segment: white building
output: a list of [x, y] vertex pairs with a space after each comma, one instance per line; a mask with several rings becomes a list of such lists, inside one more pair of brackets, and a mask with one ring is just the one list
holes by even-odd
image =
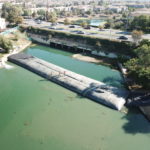
[[126, 6], [111, 6], [111, 4], [108, 8], [108, 10], [110, 10], [114, 12], [119, 13], [119, 12], [124, 11], [128, 9]]
[[0, 3], [0, 8], [1, 10], [4, 3]]
[[6, 29], [6, 23], [4, 18], [0, 18], [0, 30]]
[[31, 2], [25, 2], [24, 5], [24, 7], [29, 9], [30, 8], [36, 8], [36, 4]]
[[143, 4], [130, 4], [126, 6], [129, 6], [127, 7], [136, 8], [145, 8], [145, 5]]

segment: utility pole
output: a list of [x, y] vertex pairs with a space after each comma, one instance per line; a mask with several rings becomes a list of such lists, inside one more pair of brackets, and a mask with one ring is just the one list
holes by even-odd
[[49, 8], [49, 1], [47, 0], [47, 12]]
[[46, 8], [47, 6], [47, 8], [45, 20], [48, 21], [48, 17], [49, 7], [49, 0], [47, 0]]
[[[129, 20], [130, 10], [128, 6], [127, 11], [127, 18], [126, 27], [126, 31], [127, 31], [129, 23]], [[127, 2], [127, 6], [129, 3], [130, 2]]]

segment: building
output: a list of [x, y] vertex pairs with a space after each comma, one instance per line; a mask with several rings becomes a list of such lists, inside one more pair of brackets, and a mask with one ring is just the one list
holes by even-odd
[[1, 10], [4, 3], [0, 3], [0, 8]]
[[131, 16], [138, 16], [145, 15], [150, 16], [150, 9], [145, 9], [147, 8], [143, 9], [140, 9], [135, 11], [131, 13]]
[[129, 8], [145, 8], [145, 5], [143, 4], [131, 4], [127, 5]]
[[4, 18], [0, 18], [0, 30], [2, 30], [6, 29], [6, 23]]
[[23, 4], [25, 8], [29, 9], [30, 8], [36, 8], [36, 4], [31, 2], [26, 2]]
[[115, 13], [120, 13], [120, 12], [128, 10], [129, 9], [125, 6], [114, 6], [110, 5], [107, 9], [113, 11]]

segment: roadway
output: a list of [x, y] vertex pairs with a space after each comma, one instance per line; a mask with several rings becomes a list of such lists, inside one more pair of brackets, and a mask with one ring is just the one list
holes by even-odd
[[[48, 29], [58, 30], [70, 33], [79, 34], [79, 33], [81, 34], [88, 35], [90, 36], [104, 39], [117, 40], [121, 41], [122, 40], [118, 38], [122, 36], [123, 36], [127, 38], [125, 41], [129, 41], [133, 42], [133, 40], [130, 32], [120, 31], [122, 30], [108, 29], [104, 29], [100, 30], [99, 28], [92, 27], [89, 29], [84, 29], [80, 26], [76, 25], [74, 25], [74, 28], [70, 28], [69, 26], [71, 25], [65, 25], [61, 23], [57, 23], [56, 25], [52, 26], [52, 24], [50, 22], [42, 21], [42, 23], [38, 23], [35, 21], [31, 19], [26, 19], [25, 21], [24, 19], [24, 24], [27, 25], [37, 27]], [[141, 37], [144, 39], [149, 39], [150, 41], [150, 34], [145, 34]]]

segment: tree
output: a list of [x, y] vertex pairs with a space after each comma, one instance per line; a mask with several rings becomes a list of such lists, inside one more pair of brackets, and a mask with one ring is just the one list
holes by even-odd
[[22, 16], [20, 15], [21, 13], [20, 9], [18, 7], [14, 6], [12, 6], [9, 12], [8, 18], [6, 18], [8, 22], [9, 21], [11, 23], [16, 23], [18, 19], [18, 17]]
[[33, 12], [32, 15], [33, 18], [36, 18], [37, 14], [36, 12]]
[[31, 16], [32, 14], [31, 10], [27, 9], [26, 8], [23, 12], [23, 16]]
[[87, 15], [92, 15], [92, 13], [93, 13], [91, 9], [87, 11], [86, 12]]
[[104, 1], [103, 0], [99, 0], [101, 1], [98, 1], [98, 5], [101, 5], [99, 6], [104, 5]]
[[49, 21], [53, 24], [57, 22], [57, 18], [52, 17]]
[[69, 25], [71, 23], [69, 19], [67, 18], [65, 18], [64, 23], [65, 25]]
[[16, 19], [16, 24], [22, 24], [23, 22], [23, 18], [24, 17], [20, 16]]
[[[114, 22], [114, 28], [117, 29], [125, 30], [125, 24], [126, 26], [127, 27], [127, 23], [123, 23], [125, 22], [118, 20]], [[126, 29], [127, 29], [128, 28], [126, 28]]]
[[105, 27], [102, 25], [100, 25], [98, 26], [99, 30], [101, 30]]
[[37, 11], [37, 14], [41, 16], [45, 16], [46, 15], [46, 11], [42, 9], [41, 9]]
[[128, 71], [128, 75], [133, 78], [136, 82], [137, 83], [141, 85], [145, 88], [150, 89], [150, 40], [149, 42], [147, 41], [143, 41], [145, 42], [141, 42], [140, 46], [136, 49], [134, 50], [136, 57], [131, 59], [125, 63], [126, 68], [127, 66]]
[[55, 23], [57, 20], [57, 16], [56, 12], [47, 12], [47, 20], [53, 23]]
[[10, 3], [4, 3], [2, 7], [2, 17], [3, 17], [10, 23], [16, 23], [18, 20], [18, 16], [19, 18], [22, 14], [22, 8], [17, 6], [15, 6]]
[[150, 16], [142, 15], [140, 16], [134, 17], [134, 18], [129, 25], [130, 30], [135, 30], [133, 29], [142, 30], [143, 32], [150, 33]]
[[135, 48], [135, 53], [139, 59], [139, 61], [140, 65], [147, 66], [147, 67], [150, 66], [150, 45], [144, 44], [143, 45], [139, 47], [136, 49]]
[[139, 41], [141, 41], [143, 33], [144, 32], [140, 31], [134, 30], [132, 33], [132, 37], [134, 42], [135, 42], [136, 45], [138, 45]]
[[108, 19], [106, 25], [105, 23], [105, 28], [113, 28], [114, 24], [113, 20], [112, 19]]
[[85, 21], [83, 21], [80, 25], [84, 28], [86, 28], [88, 25], [89, 24]]
[[141, 41], [139, 46], [147, 45], [150, 46], [150, 41], [147, 39], [145, 39]]
[[12, 6], [12, 4], [7, 2], [3, 4], [2, 8], [2, 12], [1, 16], [4, 18], [8, 18], [8, 14], [10, 9]]
[[5, 50], [6, 54], [7, 53], [13, 48], [12, 42], [8, 39], [3, 36], [0, 36], [0, 47]]

